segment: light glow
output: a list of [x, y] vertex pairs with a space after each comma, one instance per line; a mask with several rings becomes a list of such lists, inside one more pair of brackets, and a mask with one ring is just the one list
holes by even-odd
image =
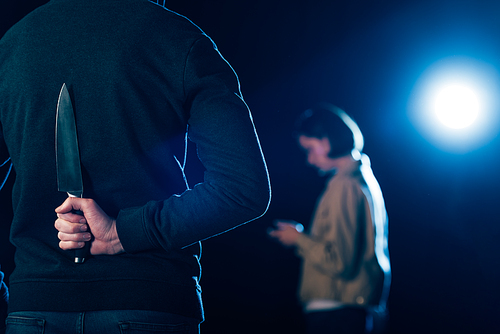
[[466, 86], [458, 84], [447, 86], [438, 92], [435, 103], [435, 112], [439, 120], [446, 126], [456, 129], [462, 129], [472, 124], [476, 119], [478, 115], [480, 107], [477, 97], [473, 90]]
[[409, 118], [422, 135], [435, 146], [445, 151], [462, 154], [476, 149], [483, 146], [497, 135], [500, 127], [499, 120], [499, 106], [498, 91], [500, 91], [500, 79], [497, 71], [493, 66], [474, 59], [454, 56], [437, 62], [424, 71], [416, 83], [409, 100], [408, 107]]

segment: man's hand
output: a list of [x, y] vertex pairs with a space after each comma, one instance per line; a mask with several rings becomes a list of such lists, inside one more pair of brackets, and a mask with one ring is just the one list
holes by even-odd
[[286, 246], [295, 246], [303, 228], [302, 225], [294, 221], [281, 221], [279, 220], [275, 222], [276, 229], [268, 232], [269, 236], [273, 237]]
[[[90, 252], [93, 255], [112, 255], [124, 252], [116, 230], [116, 221], [107, 215], [94, 200], [83, 198], [72, 198], [70, 197], [60, 206], [55, 210], [58, 218], [55, 222], [55, 227], [59, 232], [57, 237], [61, 240], [59, 244], [60, 248], [64, 250], [68, 250], [82, 248], [86, 241], [90, 241], [92, 237]], [[83, 217], [71, 212], [74, 210], [79, 210], [83, 212]]]

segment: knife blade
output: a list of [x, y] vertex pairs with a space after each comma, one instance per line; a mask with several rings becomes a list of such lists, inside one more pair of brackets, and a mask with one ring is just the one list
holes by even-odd
[[[65, 83], [64, 83], [61, 88], [58, 100], [56, 114], [55, 138], [56, 160], [57, 176], [58, 190], [67, 193], [69, 197], [83, 197], [83, 185], [80, 158], [74, 112], [69, 92]], [[90, 247], [90, 242], [86, 242], [85, 247], [75, 250], [75, 263], [83, 263], [88, 255]], [[74, 210], [73, 213], [84, 216], [81, 211]]]

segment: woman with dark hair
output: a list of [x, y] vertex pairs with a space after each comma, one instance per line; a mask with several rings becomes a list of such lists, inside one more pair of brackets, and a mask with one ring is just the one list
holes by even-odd
[[368, 157], [362, 153], [363, 145], [363, 137], [356, 123], [343, 111], [335, 106], [324, 104], [317, 108], [306, 110], [299, 118], [296, 125], [296, 135], [300, 146], [305, 150], [309, 164], [330, 175], [326, 188], [318, 201], [309, 233], [303, 233], [295, 221], [277, 220], [277, 230], [270, 231], [270, 235], [286, 246], [294, 246], [298, 256], [303, 259], [303, 263], [299, 293], [304, 309], [308, 333], [314, 334], [329, 333], [372, 333], [382, 331], [385, 326], [386, 304], [390, 283], [391, 274], [387, 238], [387, 216], [381, 189], [373, 174]]

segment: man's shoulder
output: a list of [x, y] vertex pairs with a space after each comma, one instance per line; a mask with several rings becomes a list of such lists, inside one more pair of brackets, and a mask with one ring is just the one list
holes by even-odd
[[160, 4], [153, 0], [142, 0], [151, 4], [150, 10], [156, 13], [160, 19], [167, 21], [170, 24], [177, 25], [181, 26], [191, 32], [198, 33], [203, 33], [202, 29], [195, 23], [187, 17], [177, 12], [166, 7], [160, 2]]

